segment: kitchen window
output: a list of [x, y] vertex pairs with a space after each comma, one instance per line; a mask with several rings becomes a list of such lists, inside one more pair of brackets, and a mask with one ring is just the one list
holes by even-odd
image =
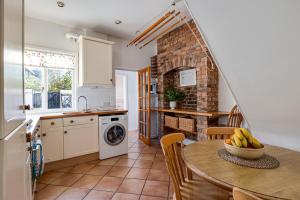
[[75, 107], [75, 76], [76, 56], [71, 54], [66, 54], [58, 52], [53, 51], [41, 50], [25, 49], [24, 56], [24, 63], [25, 67], [24, 72], [25, 104], [30, 104], [31, 110], [36, 111], [44, 112], [51, 111], [70, 110]]

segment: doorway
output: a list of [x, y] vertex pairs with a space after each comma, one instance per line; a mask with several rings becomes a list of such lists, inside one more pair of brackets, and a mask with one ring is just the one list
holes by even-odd
[[136, 71], [122, 70], [116, 70], [115, 73], [115, 77], [116, 99], [116, 107], [120, 109], [127, 109], [128, 111], [128, 131], [137, 131], [138, 127], [138, 74]]

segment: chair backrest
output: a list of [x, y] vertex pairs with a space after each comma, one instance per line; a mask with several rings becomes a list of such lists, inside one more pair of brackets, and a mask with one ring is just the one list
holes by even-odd
[[233, 199], [236, 200], [262, 200], [262, 199], [255, 196], [249, 193], [238, 188], [233, 188]]
[[240, 127], [241, 124], [243, 120], [243, 117], [237, 105], [235, 105], [231, 110], [228, 118], [227, 125], [229, 127]]
[[207, 140], [211, 140], [224, 139], [229, 139], [230, 137], [234, 132], [235, 127], [210, 127], [205, 129], [204, 128], [204, 133], [207, 137]]
[[181, 197], [180, 188], [183, 184], [185, 181], [185, 177], [182, 160], [181, 153], [182, 143], [185, 138], [184, 134], [180, 133], [172, 133], [174, 134], [169, 134], [162, 137], [160, 141], [162, 147], [166, 162], [168, 171], [173, 183], [173, 186], [176, 197], [176, 200], [181, 200], [182, 198]]

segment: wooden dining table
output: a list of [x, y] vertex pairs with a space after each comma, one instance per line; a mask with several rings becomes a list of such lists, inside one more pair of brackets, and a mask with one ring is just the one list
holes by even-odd
[[225, 187], [227, 189], [232, 190], [233, 187], [237, 187], [253, 193], [258, 196], [264, 199], [283, 199], [300, 200], [300, 152], [295, 151], [275, 146], [265, 145], [265, 153], [274, 157], [280, 162], [280, 167], [273, 169], [259, 169], [241, 166], [222, 159], [218, 154], [218, 150], [224, 148], [223, 140], [216, 140], [214, 141], [200, 141], [189, 145], [183, 148], [182, 153], [183, 160], [189, 169], [199, 176], [216, 185]]

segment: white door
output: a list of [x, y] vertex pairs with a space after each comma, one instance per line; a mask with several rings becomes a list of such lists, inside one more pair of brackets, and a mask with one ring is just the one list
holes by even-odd
[[57, 127], [59, 128], [51, 128], [43, 130], [42, 133], [43, 152], [45, 160], [45, 162], [50, 162], [60, 160], [64, 159], [63, 158], [63, 128], [61, 127]]
[[23, 24], [23, 0], [1, 0], [1, 16], [3, 12], [3, 17], [0, 18], [1, 21], [0, 24], [4, 26], [0, 28], [1, 31], [4, 27], [4, 34], [0, 34], [0, 43], [4, 45], [4, 49], [0, 48], [0, 70], [1, 68], [0, 77], [0, 92], [2, 100], [2, 105], [4, 108], [0, 114], [0, 135], [1, 140], [16, 128], [24, 121], [25, 117], [22, 107], [24, 102], [23, 101]]
[[90, 124], [64, 127], [64, 159], [87, 154], [97, 152], [99, 151], [98, 138], [98, 123], [94, 123], [96, 124]]
[[25, 177], [30, 176], [26, 167], [26, 163], [27, 155], [25, 131], [26, 131], [26, 124], [22, 124], [21, 126], [16, 129], [10, 134], [2, 140], [0, 140], [0, 200], [23, 200], [26, 195], [28, 191], [27, 190]]
[[84, 81], [88, 84], [112, 84], [111, 80], [112, 78], [112, 45], [107, 44], [99, 42], [88, 40], [86, 40], [86, 56], [85, 75], [86, 81]]

